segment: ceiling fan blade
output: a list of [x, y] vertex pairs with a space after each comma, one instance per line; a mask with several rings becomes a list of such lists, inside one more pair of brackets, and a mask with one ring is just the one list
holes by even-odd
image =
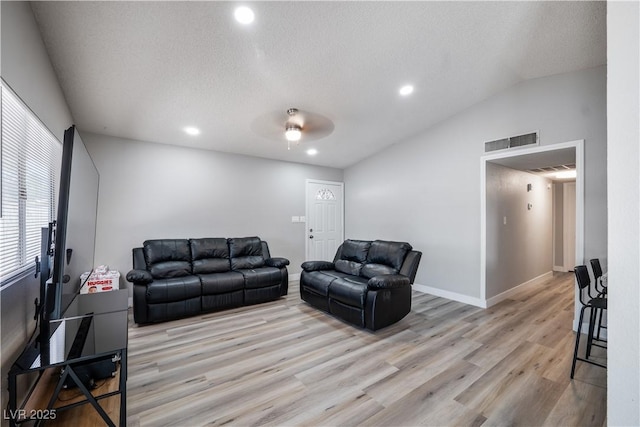
[[303, 140], [316, 140], [327, 136], [331, 134], [335, 127], [331, 120], [324, 116], [316, 113], [304, 112], [303, 115]]

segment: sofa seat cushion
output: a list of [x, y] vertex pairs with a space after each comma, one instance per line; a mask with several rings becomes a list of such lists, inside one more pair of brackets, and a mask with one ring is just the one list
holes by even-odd
[[180, 301], [200, 297], [201, 293], [201, 284], [200, 279], [196, 276], [186, 276], [177, 278], [161, 279], [154, 280], [151, 284], [147, 285], [146, 294], [146, 298], [147, 302], [152, 304], [157, 303], [163, 303]]
[[202, 238], [200, 239], [189, 239], [190, 244], [193, 261], [193, 274], [204, 274], [230, 271], [230, 259], [227, 239], [223, 238]]
[[280, 269], [273, 267], [263, 267], [261, 268], [236, 270], [244, 276], [245, 289], [253, 289], [279, 285], [282, 279], [282, 275]]
[[376, 276], [385, 275], [393, 275], [398, 274], [398, 270], [394, 268], [387, 265], [374, 263], [366, 264], [362, 267], [360, 273], [361, 276], [367, 278], [372, 278]]
[[245, 280], [243, 274], [239, 272], [233, 272], [229, 272], [206, 274], [202, 274], [198, 275], [202, 284], [202, 295], [213, 295], [241, 290], [244, 290]]
[[359, 277], [353, 277], [351, 278], [340, 278], [333, 281], [329, 287], [328, 296], [332, 299], [336, 300], [353, 307], [364, 308], [368, 289], [367, 284], [367, 279]]

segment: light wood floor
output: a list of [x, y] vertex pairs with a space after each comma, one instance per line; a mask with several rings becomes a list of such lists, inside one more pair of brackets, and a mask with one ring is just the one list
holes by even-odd
[[[601, 426], [606, 425], [606, 369], [579, 362], [574, 381], [568, 380], [575, 335], [572, 331], [574, 282], [571, 274], [559, 274], [543, 284], [520, 292], [517, 296], [485, 310], [414, 291], [412, 312], [400, 322], [375, 333], [355, 328], [307, 305], [299, 298], [298, 283], [291, 283], [289, 296], [274, 302], [143, 327], [129, 325], [128, 426], [270, 425], [341, 426], [358, 425], [499, 426]], [[600, 361], [606, 361], [604, 349], [594, 350]]]

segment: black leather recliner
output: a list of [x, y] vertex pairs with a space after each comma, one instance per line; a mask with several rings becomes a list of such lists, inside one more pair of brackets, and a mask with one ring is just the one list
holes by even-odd
[[333, 261], [308, 261], [303, 263], [300, 284], [300, 294], [302, 299], [313, 306], [355, 325], [372, 330], [377, 330], [399, 321], [409, 313], [411, 308], [411, 286], [415, 277], [422, 253], [413, 250], [411, 245], [405, 242], [346, 240], [338, 249]]
[[267, 243], [256, 237], [238, 238], [165, 239], [144, 241], [142, 248], [133, 248], [133, 269], [127, 273], [127, 280], [133, 283], [133, 300], [134, 322], [139, 323], [156, 322], [184, 317], [206, 312], [275, 300], [288, 292], [288, 260], [284, 258], [271, 258]]

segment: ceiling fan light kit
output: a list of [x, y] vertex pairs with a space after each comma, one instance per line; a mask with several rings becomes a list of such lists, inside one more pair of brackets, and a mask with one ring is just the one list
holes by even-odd
[[301, 127], [295, 124], [287, 124], [285, 132], [285, 136], [288, 141], [293, 142], [297, 142], [301, 139], [302, 131]]
[[284, 138], [287, 142], [287, 146], [288, 150], [302, 142], [305, 143], [318, 140], [331, 134], [334, 129], [334, 125], [332, 121], [323, 115], [304, 110], [300, 110], [296, 108], [289, 108], [269, 112], [261, 115], [252, 121], [251, 128], [254, 133], [262, 137], [275, 141], [282, 142]]

